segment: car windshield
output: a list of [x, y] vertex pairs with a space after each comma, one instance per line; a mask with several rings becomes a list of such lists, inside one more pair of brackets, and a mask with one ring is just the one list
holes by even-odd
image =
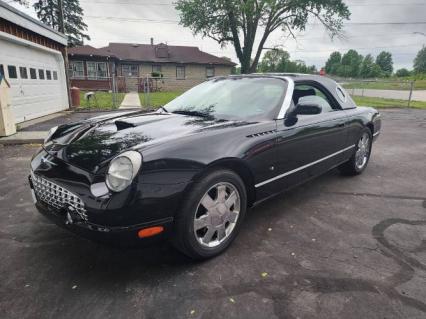
[[230, 78], [221, 78], [208, 81], [201, 84], [193, 88], [165, 105], [164, 109], [168, 112], [206, 117], [213, 119], [236, 120], [256, 120], [271, 119], [278, 113], [277, 109], [281, 106], [284, 96], [286, 86], [286, 82], [280, 79], [270, 78], [261, 78], [234, 77]]

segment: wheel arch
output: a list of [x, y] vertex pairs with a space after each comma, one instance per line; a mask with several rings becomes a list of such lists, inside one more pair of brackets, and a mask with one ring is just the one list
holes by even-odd
[[195, 182], [199, 180], [204, 176], [213, 170], [222, 169], [228, 169], [232, 171], [238, 175], [242, 180], [246, 188], [247, 196], [247, 203], [250, 208], [256, 200], [256, 194], [254, 178], [253, 174], [251, 170], [247, 164], [243, 160], [236, 158], [224, 158], [213, 162], [208, 165], [204, 169], [194, 176], [193, 181]]

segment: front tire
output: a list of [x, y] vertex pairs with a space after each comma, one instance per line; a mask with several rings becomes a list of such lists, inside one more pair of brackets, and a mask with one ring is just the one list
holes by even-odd
[[183, 205], [176, 218], [175, 227], [175, 232], [173, 240], [175, 247], [186, 255], [194, 259], [207, 259], [215, 256], [226, 250], [235, 238], [243, 221], [247, 207], [247, 196], [245, 186], [243, 182], [239, 176], [230, 170], [220, 169], [209, 173], [193, 185], [189, 192], [184, 200]]
[[364, 171], [367, 166], [368, 162], [370, 158], [372, 145], [372, 135], [370, 129], [365, 129], [362, 133], [357, 143], [355, 152], [350, 159], [346, 162], [339, 166], [340, 171], [345, 175], [351, 176], [360, 174]]

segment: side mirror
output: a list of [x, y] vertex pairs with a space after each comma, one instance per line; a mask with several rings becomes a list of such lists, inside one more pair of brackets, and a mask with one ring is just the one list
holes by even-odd
[[310, 102], [302, 102], [297, 104], [293, 112], [292, 111], [292, 115], [313, 115], [320, 114], [322, 111], [322, 107], [318, 104], [317, 104]]

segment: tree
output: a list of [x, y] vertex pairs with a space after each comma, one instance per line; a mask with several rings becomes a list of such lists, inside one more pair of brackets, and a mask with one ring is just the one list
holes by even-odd
[[376, 58], [376, 63], [380, 68], [385, 76], [389, 76], [392, 75], [393, 71], [393, 62], [392, 55], [390, 52], [382, 51]]
[[[90, 40], [90, 37], [85, 32], [88, 28], [86, 24], [83, 21], [83, 10], [80, 5], [79, 0], [63, 0], [64, 31], [68, 38], [69, 47], [70, 46], [82, 45], [85, 39]], [[59, 19], [59, 11], [58, 0], [39, 0], [34, 4], [34, 8], [40, 21], [48, 25], [57, 30], [60, 30]]]
[[336, 51], [332, 53], [326, 63], [325, 67], [325, 71], [329, 74], [335, 74], [339, 65], [341, 64], [342, 57], [341, 53]]
[[415, 73], [426, 73], [426, 48], [424, 45], [423, 47], [418, 53], [414, 61], [414, 69]]
[[[341, 0], [217, 0], [177, 0], [176, 7], [180, 15], [180, 22], [183, 26], [188, 27], [196, 34], [213, 39], [223, 46], [229, 43], [233, 45], [241, 66], [241, 73], [250, 73], [256, 70], [263, 48], [270, 34], [279, 28], [294, 35], [294, 31], [304, 31], [309, 17], [316, 17], [326, 28], [332, 37], [339, 33], [343, 25], [343, 20], [348, 19], [350, 15], [347, 5]], [[254, 48], [255, 37], [260, 33], [259, 44]], [[249, 62], [254, 54], [253, 63]]]
[[287, 51], [280, 49], [274, 49], [266, 52], [264, 55], [262, 60], [259, 64], [259, 68], [258, 68], [260, 72], [274, 72], [305, 73], [312, 73], [316, 72], [316, 66], [306, 66], [305, 62], [300, 60], [294, 61], [290, 61], [290, 55]]
[[396, 74], [397, 77], [406, 77], [411, 75], [410, 71], [405, 68], [400, 68], [402, 69], [397, 70], [395, 74]]
[[288, 52], [281, 49], [272, 49], [274, 50], [269, 50], [265, 53], [261, 62], [259, 65], [259, 71], [262, 72], [284, 72], [283, 70], [279, 70], [278, 67], [280, 65], [284, 65], [290, 59], [290, 55]]
[[358, 77], [359, 75], [361, 66], [363, 59], [362, 55], [358, 54], [358, 52], [354, 50], [349, 50], [348, 52], [343, 55], [341, 65], [337, 70], [337, 75], [345, 77]]
[[366, 55], [363, 61], [361, 66], [359, 75], [363, 78], [369, 78], [378, 77], [381, 75], [382, 71], [379, 65], [375, 63], [372, 54], [367, 54], [369, 55]]

